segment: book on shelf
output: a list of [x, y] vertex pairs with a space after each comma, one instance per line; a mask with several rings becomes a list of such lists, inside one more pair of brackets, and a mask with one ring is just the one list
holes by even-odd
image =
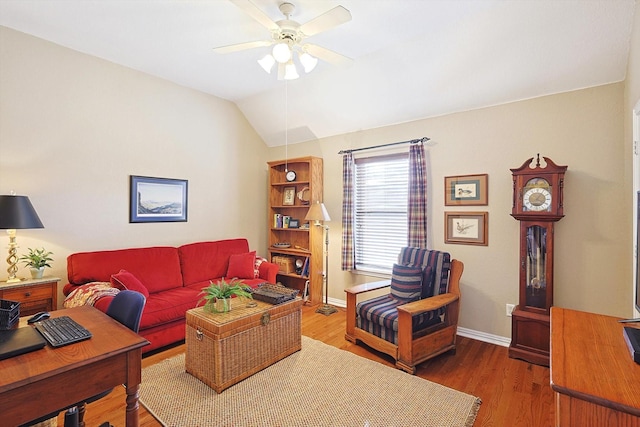
[[301, 272], [301, 276], [304, 277], [308, 277], [309, 275], [309, 261], [310, 257], [305, 257], [305, 261], [302, 268]]

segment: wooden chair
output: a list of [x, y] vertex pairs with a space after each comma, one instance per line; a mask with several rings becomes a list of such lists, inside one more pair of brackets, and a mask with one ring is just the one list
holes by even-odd
[[[460, 305], [460, 293], [459, 282], [464, 268], [463, 263], [457, 260], [450, 260], [449, 253], [408, 247], [402, 249], [391, 280], [358, 285], [345, 290], [347, 297], [346, 339], [353, 343], [361, 342], [374, 349], [387, 354], [395, 359], [397, 367], [411, 374], [415, 373], [417, 365], [431, 358], [451, 350], [455, 351], [457, 327]], [[358, 295], [391, 287], [391, 293], [359, 302]], [[416, 297], [413, 280], [418, 272], [422, 272], [421, 289]]]

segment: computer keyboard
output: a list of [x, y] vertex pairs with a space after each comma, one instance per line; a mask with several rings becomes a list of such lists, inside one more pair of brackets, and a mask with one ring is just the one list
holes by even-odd
[[59, 347], [87, 339], [91, 337], [91, 333], [68, 316], [63, 316], [46, 319], [38, 322], [34, 324], [35, 329], [39, 331], [52, 347]]

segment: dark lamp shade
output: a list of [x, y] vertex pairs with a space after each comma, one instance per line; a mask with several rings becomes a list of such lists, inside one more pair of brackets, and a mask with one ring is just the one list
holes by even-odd
[[311, 205], [307, 214], [305, 217], [305, 220], [320, 221], [330, 221], [330, 217], [323, 203], [318, 202]]
[[44, 228], [44, 227], [36, 212], [27, 196], [9, 195], [0, 195], [0, 229], [21, 229]]

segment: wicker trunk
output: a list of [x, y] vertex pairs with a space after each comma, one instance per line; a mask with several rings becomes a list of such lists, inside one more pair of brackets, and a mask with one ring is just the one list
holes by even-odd
[[273, 305], [262, 301], [253, 301], [257, 307], [247, 307], [247, 301], [233, 299], [231, 311], [226, 313], [210, 313], [201, 307], [186, 311], [186, 371], [211, 387], [218, 393], [276, 362], [301, 349], [301, 307], [303, 302], [299, 297], [291, 301], [277, 305]]

